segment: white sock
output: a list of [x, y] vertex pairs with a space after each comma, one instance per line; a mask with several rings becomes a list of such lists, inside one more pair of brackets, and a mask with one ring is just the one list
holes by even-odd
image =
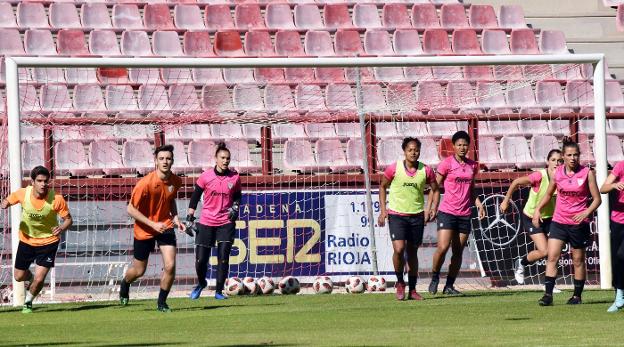
[[33, 302], [35, 296], [29, 291], [27, 291], [25, 299], [25, 303], [32, 303], [32, 300]]
[[622, 289], [617, 289], [616, 292], [616, 302], [620, 303], [623, 302], [624, 302], [624, 290]]

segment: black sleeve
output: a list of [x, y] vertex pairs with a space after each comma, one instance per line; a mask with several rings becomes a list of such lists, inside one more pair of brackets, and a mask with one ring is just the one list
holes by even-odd
[[203, 193], [203, 189], [199, 186], [196, 183], [195, 188], [190, 200], [189, 207], [191, 209], [196, 209], [201, 197]]
[[240, 205], [240, 202], [242, 198], [242, 192], [241, 190], [237, 190], [233, 195], [233, 204], [238, 205]]

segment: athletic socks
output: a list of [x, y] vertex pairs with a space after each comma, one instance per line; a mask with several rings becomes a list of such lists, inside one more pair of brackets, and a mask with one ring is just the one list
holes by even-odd
[[584, 288], [585, 280], [580, 280], [574, 279], [573, 284], [574, 282], [574, 293], [573, 295], [580, 298], [582, 294]]
[[120, 286], [120, 297], [125, 298], [129, 298], [130, 283], [126, 282], [125, 278], [122, 278]]
[[617, 289], [616, 292], [616, 297], [615, 301], [616, 305], [620, 307], [624, 306], [624, 289]]
[[449, 288], [454, 286], [455, 280], [456, 279], [455, 277], [447, 276], [447, 278], [445, 288]]
[[159, 292], [158, 301], [158, 306], [162, 306], [166, 305], [166, 301], [169, 293], [169, 290], [165, 290], [161, 288]]
[[25, 303], [32, 303], [35, 297], [30, 291], [26, 291]]
[[545, 276], [545, 293], [552, 296], [556, 278], [557, 277]]
[[401, 283], [403, 284], [405, 283], [404, 278], [403, 272], [401, 271], [402, 272], [395, 271], [395, 274], [397, 279], [397, 283]]
[[417, 282], [417, 276], [413, 275], [408, 275], [408, 283], [409, 291], [415, 290]]
[[216, 292], [220, 294], [223, 290], [225, 281], [228, 275], [229, 269], [229, 261], [230, 253], [232, 245], [230, 242], [219, 242], [217, 248], [218, 246], [218, 260], [217, 271]]
[[521, 260], [520, 262], [522, 264], [520, 265], [527, 266], [531, 264], [531, 261], [530, 263], [525, 255]]
[[434, 281], [439, 282], [440, 277], [440, 273], [439, 271], [437, 272], [432, 272], [432, 281]]

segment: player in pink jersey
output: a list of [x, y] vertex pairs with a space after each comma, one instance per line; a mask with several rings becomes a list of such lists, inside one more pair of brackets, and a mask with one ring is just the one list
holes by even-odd
[[432, 278], [429, 288], [430, 294], [437, 294], [440, 272], [448, 249], [452, 247], [452, 255], [443, 294], [452, 295], [461, 295], [459, 291], [454, 288], [454, 283], [461, 266], [463, 251], [472, 228], [470, 218], [473, 203], [478, 207], [478, 218], [485, 218], [485, 210], [479, 198], [475, 196], [475, 178], [478, 172], [478, 163], [466, 157], [470, 143], [470, 136], [464, 131], [458, 131], [451, 137], [455, 153], [444, 160], [437, 167], [437, 181], [439, 186], [443, 185], [445, 191], [438, 213], [438, 242], [436, 251], [433, 257]]
[[611, 242], [611, 257], [613, 280], [613, 286], [616, 290], [616, 295], [614, 303], [609, 307], [608, 312], [616, 312], [624, 308], [624, 161], [617, 163], [609, 175], [600, 189], [601, 193], [606, 194], [611, 192], [615, 192], [615, 201], [611, 208], [610, 238]]
[[[196, 271], [198, 283], [190, 295], [191, 299], [199, 298], [203, 289], [207, 286], [206, 277], [211, 249], [216, 244], [218, 253], [217, 257], [218, 261], [215, 298], [220, 300], [228, 298], [222, 293], [229, 270], [229, 260], [235, 232], [235, 222], [238, 218], [241, 195], [241, 184], [239, 174], [229, 167], [230, 161], [230, 152], [223, 143], [219, 143], [215, 154], [216, 166], [202, 173], [197, 181], [192, 195], [187, 214], [187, 227], [196, 229]], [[203, 203], [199, 222], [195, 225], [194, 212], [203, 193]]]
[[580, 150], [578, 144], [564, 137], [562, 150], [564, 161], [564, 165], [559, 166], [555, 172], [554, 179], [550, 181], [546, 194], [539, 203], [533, 215], [533, 224], [537, 228], [542, 220], [542, 210], [547, 206], [556, 190], [557, 196], [548, 242], [548, 251], [545, 278], [545, 293], [538, 303], [542, 306], [549, 306], [553, 304], [553, 290], [557, 274], [557, 266], [561, 253], [566, 243], [570, 243], [574, 267], [574, 293], [567, 303], [572, 304], [581, 304], [581, 297], [584, 286], [586, 274], [585, 261], [585, 249], [589, 243], [591, 236], [589, 218], [602, 202], [594, 174], [588, 167], [580, 165]]

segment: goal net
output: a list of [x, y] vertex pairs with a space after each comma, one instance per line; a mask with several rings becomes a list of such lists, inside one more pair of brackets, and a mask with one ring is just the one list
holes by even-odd
[[[41, 299], [53, 301], [116, 299], [120, 279], [132, 260], [133, 221], [125, 211], [133, 187], [142, 176], [154, 169], [153, 147], [166, 143], [175, 147], [173, 172], [183, 177], [183, 186], [176, 199], [181, 218], [185, 216], [193, 186], [202, 171], [213, 169], [216, 144], [224, 141], [231, 152], [233, 167], [242, 175], [243, 197], [230, 264], [230, 276], [279, 279], [290, 274], [309, 284], [318, 275], [328, 275], [338, 283], [355, 274], [365, 279], [376, 272], [394, 282], [391, 243], [387, 227], [378, 227], [378, 187], [384, 168], [402, 158], [401, 139], [409, 135], [422, 141], [420, 160], [433, 167], [453, 152], [450, 137], [458, 130], [467, 130], [473, 139], [470, 156], [481, 163], [476, 189], [488, 211], [484, 221], [472, 216], [473, 233], [463, 257], [459, 286], [468, 289], [513, 285], [513, 262], [533, 249], [533, 244], [519, 223], [528, 188], [515, 192], [511, 211], [501, 215], [498, 207], [511, 181], [545, 166], [546, 152], [561, 147], [562, 136], [571, 136], [580, 142], [583, 162], [591, 166], [605, 158], [591, 147], [600, 134], [594, 134], [594, 95], [591, 65], [582, 60], [547, 64], [474, 64], [465, 59], [453, 64], [395, 63], [372, 63], [367, 58], [338, 59], [323, 65], [324, 58], [280, 65], [271, 59], [220, 60], [222, 65], [199, 59], [176, 64], [176, 59], [124, 59], [125, 64], [77, 58], [20, 65], [15, 86], [19, 87], [19, 138], [10, 134], [4, 121], [1, 130], [2, 197], [21, 179], [28, 185], [30, 168], [45, 164], [53, 173], [52, 187], [67, 200], [75, 223], [62, 237], [56, 260]], [[195, 284], [194, 239], [179, 233], [175, 292], [182, 295]], [[2, 212], [1, 281], [5, 303], [12, 299], [12, 226], [8, 210]], [[437, 239], [435, 222], [427, 224], [419, 253], [421, 286], [427, 283]], [[132, 292], [149, 294], [158, 285], [163, 264], [156, 250], [151, 256], [146, 274]], [[598, 239], [595, 221], [592, 225], [594, 242], [588, 249], [588, 280], [595, 285], [599, 281]], [[8, 175], [16, 159], [6, 156], [14, 143], [19, 140], [21, 178]], [[539, 284], [543, 277], [543, 261], [527, 268], [526, 284]], [[572, 263], [567, 249], [558, 267], [564, 283], [571, 283]], [[611, 120], [607, 142], [622, 150], [617, 131], [624, 128], [620, 121]], [[624, 105], [618, 84], [607, 82], [606, 89]], [[212, 258], [208, 276], [214, 285], [216, 258]], [[448, 270], [450, 251], [442, 271]]]

